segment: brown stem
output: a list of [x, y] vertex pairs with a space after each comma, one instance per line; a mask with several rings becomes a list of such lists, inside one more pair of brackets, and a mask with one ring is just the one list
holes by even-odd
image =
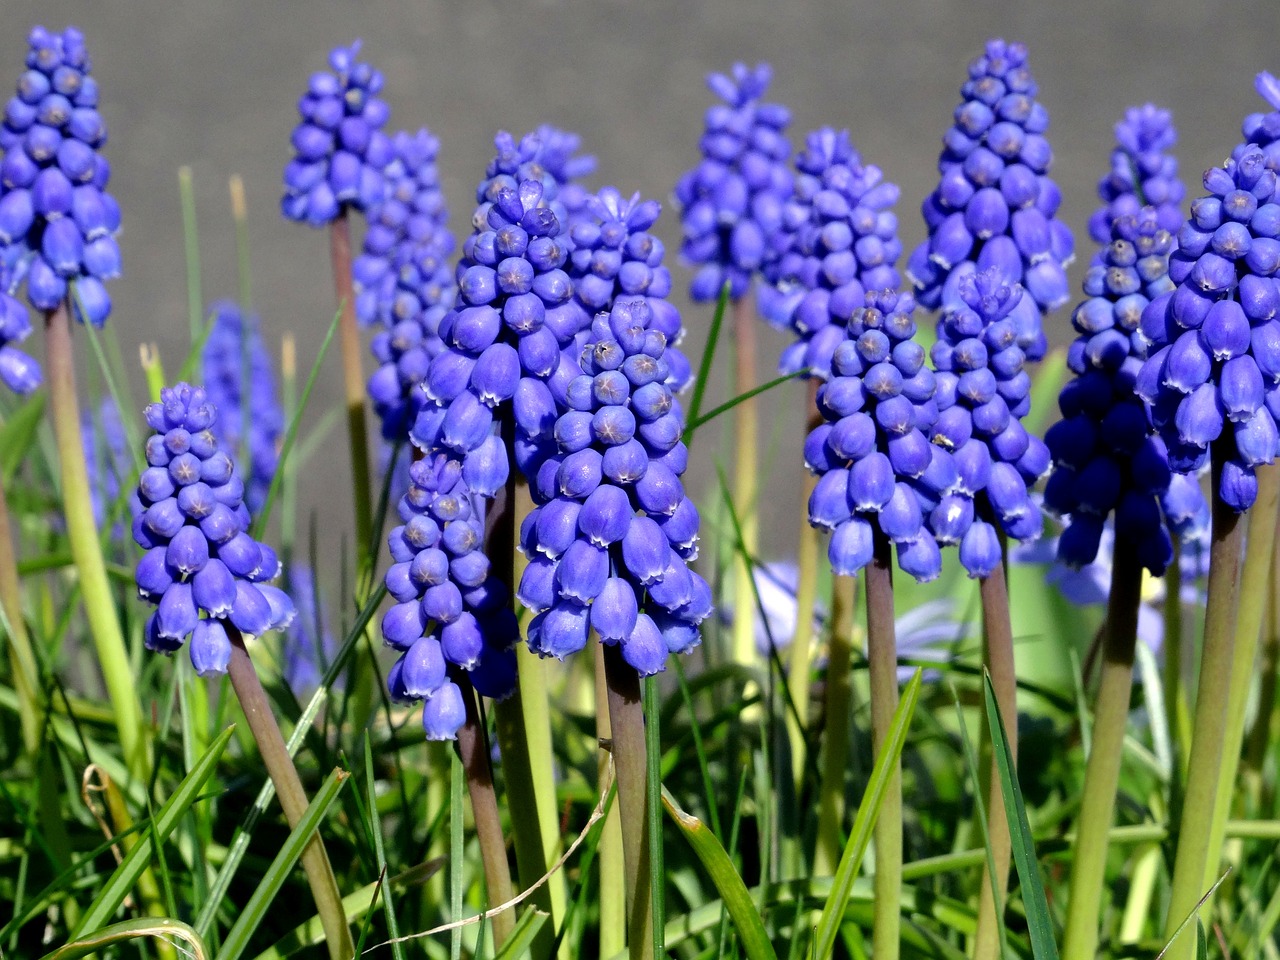
[[[239, 630], [228, 621], [222, 621], [232, 646], [228, 674], [291, 829], [301, 820], [308, 806], [308, 798]], [[321, 921], [331, 960], [352, 960], [354, 949], [341, 897], [323, 841], [318, 831], [307, 844], [301, 859]]]
[[647, 767], [643, 704], [638, 673], [623, 658], [620, 643], [605, 645], [604, 656], [617, 790], [617, 800], [622, 826], [623, 854], [626, 871], [627, 938], [631, 960], [653, 960], [653, 898], [649, 862], [647, 795]]
[[[877, 528], [875, 533], [873, 561], [865, 568], [867, 596], [867, 645], [871, 692], [871, 720], [874, 750], [877, 758], [884, 748], [899, 700], [891, 543]], [[873, 884], [876, 906], [873, 929], [873, 955], [879, 960], [896, 960], [899, 954], [903, 839], [902, 824], [901, 765], [899, 760], [886, 785], [883, 801], [874, 831], [876, 862]]]

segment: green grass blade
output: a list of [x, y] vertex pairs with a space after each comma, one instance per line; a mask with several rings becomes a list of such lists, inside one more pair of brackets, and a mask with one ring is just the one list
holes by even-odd
[[836, 872], [831, 892], [823, 908], [814, 936], [813, 956], [820, 957], [832, 956], [855, 880], [871, 838], [873, 827], [878, 816], [888, 782], [899, 761], [919, 695], [923, 671], [918, 669], [904, 690], [885, 741], [885, 747], [876, 761]]
[[776, 954], [751, 896], [724, 848], [715, 836], [702, 821], [686, 813], [664, 787], [660, 795], [668, 814], [681, 831], [710, 876], [726, 907], [741, 941], [746, 956], [752, 960], [776, 960]]
[[193, 343], [178, 372], [177, 382], [185, 381], [189, 382], [193, 379], [202, 380], [202, 376], [196, 378], [197, 365], [201, 364], [204, 348], [212, 332], [214, 325], [209, 317], [197, 340]]
[[666, 953], [664, 944], [665, 922], [665, 873], [662, 838], [662, 817], [663, 791], [661, 779], [660, 703], [654, 676], [649, 676], [644, 680], [643, 703], [645, 716], [647, 813], [649, 824], [649, 858], [653, 920], [654, 957], [663, 957]]
[[238, 960], [297, 861], [324, 819], [350, 774], [340, 769], [334, 769], [311, 802], [258, 884], [227, 936], [218, 955], [218, 960]]
[[[154, 853], [151, 834], [144, 832], [137, 843], [120, 864], [94, 901], [82, 916], [71, 936], [76, 937], [99, 930], [112, 916], [135, 885]], [[234, 726], [229, 726], [210, 746], [198, 763], [179, 785], [173, 796], [156, 812], [154, 835], [162, 842], [199, 796], [203, 786], [213, 773], [225, 747], [231, 738]]]
[[1204, 935], [1203, 925], [1199, 919], [1199, 913], [1205, 902], [1209, 900], [1214, 895], [1231, 871], [1228, 868], [1200, 899], [1193, 908], [1181, 922], [1155, 960], [1163, 960], [1170, 947], [1194, 920], [1197, 925], [1198, 939], [1197, 948], [1199, 948], [1199, 938]]
[[153, 937], [171, 946], [176, 940], [184, 944], [181, 954], [194, 960], [208, 960], [210, 954], [203, 941], [193, 929], [183, 922], [167, 918], [148, 917], [126, 921], [106, 927], [89, 936], [77, 939], [45, 955], [41, 960], [75, 960], [95, 954], [111, 944], [147, 937]]
[[550, 919], [550, 914], [534, 909], [528, 909], [520, 918], [511, 934], [498, 952], [494, 955], [494, 960], [511, 960], [531, 956], [530, 949], [545, 925]]
[[[450, 922], [462, 919], [463, 890], [465, 866], [463, 860], [463, 821], [464, 817], [463, 800], [464, 773], [457, 750], [450, 752], [450, 857], [449, 862]], [[454, 960], [460, 960], [462, 949], [462, 928], [454, 928], [451, 932], [450, 957]]]
[[687, 444], [689, 437], [696, 428], [701, 426], [749, 399], [771, 390], [787, 382], [804, 377], [809, 372], [809, 368], [804, 368], [793, 373], [780, 376], [740, 394], [717, 406], [704, 415], [697, 418], [689, 417], [685, 435]]
[[0, 470], [5, 486], [10, 485], [19, 466], [23, 463], [37, 436], [37, 432], [43, 418], [47, 394], [43, 390], [24, 402], [6, 421], [0, 429]]
[[[368, 795], [368, 815], [373, 838], [377, 865], [380, 875], [385, 877], [387, 873], [387, 864], [380, 820], [378, 816], [371, 739], [367, 729], [364, 734], [365, 770]], [[388, 885], [383, 884], [381, 891], [388, 932], [388, 939], [392, 940], [392, 950], [396, 960], [404, 960], [403, 945], [396, 941], [399, 936], [399, 927]]]
[[701, 408], [727, 308], [730, 294], [730, 284], [726, 281], [721, 290], [701, 358], [698, 373], [695, 381], [687, 418], [688, 427], [685, 432], [684, 439], [687, 444], [691, 443], [696, 421]]
[[1037, 960], [1058, 960], [1054, 926], [1050, 913], [1021, 789], [1017, 780], [1009, 744], [989, 674], [984, 672], [984, 687], [987, 717], [1013, 846], [1013, 857], [1019, 878], [1033, 956]]
[[277, 462], [277, 468], [272, 480], [265, 503], [255, 519], [252, 535], [258, 539], [262, 538], [274, 504], [279, 495], [285, 472], [282, 468], [288, 459], [297, 440], [302, 417], [306, 410], [311, 393], [317, 380], [325, 358], [338, 328], [341, 316], [341, 308], [335, 314], [321, 345], [304, 386], [297, 409], [286, 433]]

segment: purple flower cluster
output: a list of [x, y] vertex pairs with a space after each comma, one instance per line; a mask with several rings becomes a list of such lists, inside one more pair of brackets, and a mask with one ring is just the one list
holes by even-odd
[[379, 364], [367, 387], [387, 441], [404, 440], [422, 405], [421, 386], [433, 357], [443, 349], [439, 335], [440, 322], [455, 302], [456, 288], [449, 259], [454, 250], [454, 238], [446, 227], [447, 211], [436, 168], [438, 141], [423, 129], [414, 136], [401, 132], [394, 140], [396, 157], [385, 171], [386, 197], [371, 213], [362, 256], [356, 259], [353, 270], [357, 290], [356, 311], [363, 323], [384, 325], [372, 338], [371, 349]]
[[1265, 113], [1260, 112], [1248, 115], [1242, 126], [1244, 142], [1235, 148], [1232, 157], [1238, 161], [1251, 143], [1263, 151], [1269, 169], [1280, 172], [1280, 79], [1267, 72], [1261, 72], [1255, 78], [1255, 89], [1268, 103], [1272, 109]]
[[290, 688], [300, 697], [304, 691], [315, 689], [321, 681], [323, 670], [336, 652], [336, 642], [330, 627], [328, 612], [318, 593], [312, 568], [302, 563], [290, 562], [287, 572], [288, 588], [297, 608], [297, 615], [286, 631], [283, 646], [283, 676]]
[[511, 694], [516, 679], [514, 646], [520, 633], [505, 585], [489, 572], [489, 562], [483, 551], [483, 517], [457, 461], [441, 453], [410, 464], [411, 487], [398, 506], [402, 522], [387, 537], [393, 561], [384, 579], [395, 603], [381, 621], [385, 642], [403, 653], [387, 676], [391, 697], [402, 703], [425, 699], [423, 725], [428, 740], [453, 739], [466, 718], [462, 691], [449, 676], [451, 669], [465, 671], [479, 694], [499, 699]]
[[477, 212], [477, 231], [467, 239], [457, 271], [459, 292], [456, 305], [441, 321], [440, 334], [445, 348], [432, 360], [425, 384], [427, 401], [410, 431], [413, 442], [429, 453], [447, 449], [464, 461], [465, 479], [473, 494], [489, 498], [506, 482], [509, 466], [504, 441], [493, 432], [496, 414], [513, 411], [517, 462], [528, 476], [554, 444], [552, 432], [558, 412], [564, 405], [567, 387], [578, 371], [570, 357], [576, 337], [587, 324], [588, 314], [573, 296], [573, 284], [565, 268], [573, 246], [552, 209], [543, 203], [543, 185], [536, 180], [524, 180], [515, 188], [503, 186], [492, 203], [483, 203]]
[[897, 289], [902, 281], [895, 266], [902, 249], [892, 208], [899, 196], [898, 186], [883, 179], [879, 167], [864, 165], [852, 144], [848, 131], [824, 128], [808, 135], [805, 149], [796, 156], [795, 192], [784, 208], [782, 228], [777, 235], [780, 256], [765, 270], [770, 284], [759, 289], [763, 316], [773, 324], [790, 326], [798, 340], [784, 350], [778, 368], [787, 375], [808, 367], [811, 375], [825, 380], [830, 374], [832, 354], [845, 337], [845, 327], [854, 311], [865, 304], [866, 291]]
[[1026, 294], [1010, 309], [1019, 344], [1031, 360], [1041, 359], [1046, 348], [1041, 315], [1065, 303], [1069, 296], [1065, 268], [1074, 256], [1072, 231], [1056, 216], [1061, 200], [1060, 190], [1049, 176], [1053, 152], [1044, 134], [1050, 121], [1046, 110], [1035, 98], [1037, 86], [1026, 64], [1026, 46], [994, 39], [987, 42], [985, 53], [970, 63], [969, 78], [961, 88], [963, 100], [945, 137], [939, 164], [941, 182], [922, 207], [930, 237], [911, 254], [907, 272], [917, 287], [920, 304], [930, 308], [962, 306], [958, 285], [964, 276], [997, 267], [1005, 284], [1019, 284]]
[[98, 92], [81, 32], [70, 26], [60, 35], [35, 26], [28, 36], [27, 69], [18, 82], [16, 95], [7, 102], [0, 137], [0, 259], [19, 273], [25, 271], [28, 301], [38, 310], [53, 311], [68, 298], [68, 282], [76, 281], [71, 303], [80, 319], [101, 327], [111, 311], [111, 301], [103, 282], [120, 274], [120, 253], [115, 238], [121, 221], [118, 205], [106, 190], [111, 168], [99, 152], [106, 140], [106, 127], [97, 109]]
[[1028, 356], [1018, 341], [1018, 328], [1013, 312], [1023, 294], [1017, 285], [1009, 283], [999, 268], [966, 274], [957, 285], [960, 302], [943, 313], [931, 355], [937, 374], [937, 421], [932, 425], [931, 440], [951, 453], [955, 471], [954, 492], [933, 515], [935, 533], [943, 543], [959, 542], [961, 563], [972, 577], [987, 577], [1001, 561], [1001, 546], [991, 521], [997, 522], [1006, 535], [1017, 540], [1035, 540], [1043, 529], [1041, 512], [1028, 490], [1050, 467], [1050, 455], [1044, 443], [1025, 429], [1020, 421], [1030, 408], [1030, 378], [1024, 368]]
[[925, 365], [925, 351], [915, 340], [914, 301], [909, 293], [868, 291], [865, 305], [853, 311], [847, 326], [847, 337], [833, 351], [830, 378], [817, 391], [818, 409], [825, 421], [810, 433], [805, 444], [806, 465], [820, 477], [809, 500], [810, 524], [833, 531], [827, 552], [835, 574], [853, 576], [873, 559], [875, 536], [883, 535], [897, 545], [899, 567], [921, 582], [937, 578], [941, 568], [940, 549], [924, 518], [948, 492], [947, 453], [930, 445], [926, 433], [937, 412], [934, 404], [935, 374]]
[[1257, 495], [1256, 466], [1274, 461], [1280, 439], [1275, 418], [1280, 412], [1280, 292], [1275, 278], [1280, 267], [1280, 199], [1275, 172], [1267, 168], [1266, 154], [1254, 144], [1224, 166], [1206, 171], [1203, 182], [1210, 195], [1195, 200], [1169, 263], [1169, 275], [1177, 289], [1155, 298], [1142, 313], [1140, 330], [1154, 348], [1137, 378], [1135, 389], [1151, 406], [1151, 419], [1168, 446], [1171, 467], [1178, 472], [1193, 472], [1208, 462], [1211, 445], [1219, 445], [1224, 463], [1220, 488], [1223, 501], [1237, 512], [1249, 509]]
[[593, 628], [605, 643], [621, 643], [623, 658], [643, 676], [663, 671], [668, 654], [685, 652], [699, 642], [699, 624], [711, 611], [711, 589], [687, 564], [697, 553], [699, 518], [680, 481], [689, 453], [681, 441], [683, 414], [667, 383], [666, 338], [648, 298], [620, 296], [609, 314], [596, 316], [581, 358], [581, 372], [567, 387], [567, 409], [553, 422], [556, 452], [543, 460], [530, 486], [537, 504], [520, 531], [521, 551], [530, 559], [516, 595], [537, 614], [528, 626], [528, 645], [538, 655], [562, 658], [583, 649]]
[[[1058, 560], [1078, 568], [1094, 562], [1108, 518], [1114, 511], [1116, 535], [1136, 543], [1140, 562], [1154, 575], [1161, 576], [1172, 557], [1172, 541], [1161, 513], [1160, 500], [1169, 493], [1171, 475], [1165, 443], [1151, 429], [1145, 404], [1135, 392], [1135, 382], [1148, 348], [1139, 328], [1142, 314], [1151, 301], [1174, 288], [1166, 270], [1174, 241], [1154, 207], [1147, 206], [1137, 215], [1122, 215], [1112, 226], [1112, 241], [1086, 275], [1083, 287], [1087, 298], [1076, 309], [1072, 321], [1078, 335], [1068, 353], [1068, 366], [1075, 375], [1063, 388], [1058, 402], [1063, 416], [1046, 434], [1046, 443], [1053, 459], [1053, 472], [1045, 488], [1045, 507], [1067, 519], [1058, 546]], [[1186, 497], [1191, 491], [1183, 487], [1173, 495]]]
[[640, 296], [645, 298], [651, 310], [650, 328], [658, 330], [666, 337], [667, 347], [664, 355], [669, 369], [668, 385], [678, 392], [689, 382], [691, 371], [689, 361], [677, 347], [684, 332], [679, 312], [667, 299], [671, 288], [671, 275], [663, 262], [665, 249], [660, 239], [649, 231], [662, 211], [660, 205], [654, 200], [641, 201], [639, 193], [626, 200], [614, 187], [604, 187], [597, 194], [588, 196], [570, 231], [573, 249], [567, 268], [574, 285], [575, 297], [590, 317], [602, 312], [609, 312], [618, 298]]
[[21, 395], [29, 394], [40, 386], [42, 378], [38, 362], [15, 344], [21, 344], [31, 333], [30, 317], [24, 305], [8, 292], [8, 271], [0, 265], [0, 379], [8, 388]]
[[358, 59], [359, 40], [350, 47], [335, 48], [328, 57], [331, 70], [312, 73], [306, 93], [297, 102], [301, 119], [291, 138], [295, 156], [284, 168], [281, 208], [285, 218], [319, 227], [334, 221], [346, 207], [366, 211], [377, 205], [383, 198], [382, 170], [392, 159], [393, 151], [390, 139], [381, 131], [390, 114], [386, 103], [378, 97], [383, 85], [383, 75]]
[[213, 326], [206, 341], [202, 357], [204, 386], [209, 400], [221, 414], [211, 428], [222, 448], [239, 453], [242, 448], [249, 456], [244, 499], [249, 512], [257, 512], [264, 506], [276, 469], [285, 427], [284, 414], [277, 395], [272, 363], [260, 333], [258, 318], [254, 315], [246, 316], [234, 302], [223, 301], [212, 306]]
[[683, 223], [682, 258], [697, 269], [690, 292], [695, 301], [715, 301], [728, 281], [731, 299], [738, 300], [746, 293], [753, 275], [764, 267], [782, 223], [783, 208], [793, 190], [793, 177], [786, 163], [791, 148], [785, 134], [791, 115], [784, 106], [761, 102], [773, 73], [764, 62], [753, 68], [736, 62], [731, 77], [714, 72], [707, 77], [708, 88], [725, 102], [708, 108], [705, 117], [705, 131], [700, 141], [701, 162], [677, 181], [676, 192]]
[[146, 551], [137, 566], [136, 581], [140, 596], [158, 606], [147, 622], [144, 641], [149, 649], [172, 654], [190, 637], [190, 658], [200, 676], [225, 672], [232, 652], [225, 623], [254, 636], [289, 626], [295, 610], [287, 594], [266, 582], [278, 576], [281, 566], [273, 550], [249, 536], [250, 514], [243, 502], [244, 487], [229, 456], [220, 450], [214, 431], [217, 413], [203, 389], [181, 383], [161, 391], [161, 401], [146, 407], [146, 420], [155, 432], [146, 443], [147, 468], [140, 476], [138, 491], [144, 510], [133, 522], [133, 539]]
[[[1089, 232], [1092, 239], [1104, 247], [1112, 242], [1112, 225], [1121, 217], [1138, 215], [1145, 205], [1154, 208], [1159, 228], [1175, 235], [1184, 222], [1181, 206], [1186, 190], [1178, 174], [1177, 159], [1170, 151], [1176, 142], [1177, 134], [1169, 111], [1148, 103], [1127, 109], [1124, 119], [1115, 125], [1116, 146], [1111, 155], [1111, 171], [1098, 182], [1098, 194], [1104, 204], [1089, 219]], [[1105, 251], [1100, 252], [1094, 263], [1100, 262]]]
[[590, 194], [577, 181], [593, 172], [597, 163], [595, 156], [578, 154], [582, 139], [576, 134], [543, 124], [517, 141], [509, 132], [501, 131], [494, 137], [495, 155], [486, 168], [485, 178], [477, 186], [476, 199], [481, 206], [495, 202], [503, 188], [516, 189], [523, 180], [535, 180], [543, 186], [543, 203], [551, 207], [563, 229], [567, 231], [585, 211]]

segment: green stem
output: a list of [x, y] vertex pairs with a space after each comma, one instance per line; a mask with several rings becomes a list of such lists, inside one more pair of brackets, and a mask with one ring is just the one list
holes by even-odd
[[653, 919], [653, 895], [649, 865], [647, 790], [647, 761], [643, 706], [638, 673], [622, 657], [621, 643], [605, 645], [604, 658], [612, 736], [612, 750], [616, 776], [618, 805], [621, 819], [623, 853], [626, 875], [627, 938], [631, 960], [654, 960]]
[[1276, 532], [1277, 504], [1280, 499], [1280, 472], [1275, 465], [1264, 465], [1257, 469], [1258, 492], [1256, 501], [1250, 511], [1244, 561], [1240, 577], [1239, 597], [1229, 693], [1226, 703], [1226, 726], [1217, 775], [1217, 785], [1204, 876], [1204, 888], [1209, 889], [1217, 879], [1226, 821], [1231, 808], [1244, 741], [1245, 723], [1249, 697], [1254, 679], [1264, 609], [1268, 599], [1268, 587], [1271, 577], [1272, 538]]
[[340, 332], [350, 457], [352, 470], [359, 593], [363, 595], [365, 582], [371, 569], [370, 545], [372, 533], [372, 502], [367, 434], [365, 419], [365, 386], [362, 369], [360, 335], [355, 318], [349, 216], [345, 206], [330, 228], [330, 246], [335, 293], [341, 309]]
[[1182, 545], [1175, 536], [1173, 544], [1173, 558], [1165, 574], [1165, 598], [1163, 610], [1164, 628], [1164, 642], [1163, 647], [1165, 658], [1163, 676], [1166, 722], [1173, 745], [1176, 768], [1185, 778], [1185, 768], [1189, 756], [1191, 737], [1191, 724], [1183, 677], [1185, 649], [1184, 614], [1181, 598], [1182, 578], [1181, 571]]
[[[899, 700], [892, 566], [892, 548], [889, 539], [877, 529], [875, 533], [873, 561], [865, 568], [866, 584], [867, 645], [871, 698], [871, 721], [874, 751], [877, 758], [885, 747]], [[899, 760], [888, 780], [874, 830], [875, 850], [873, 944], [872, 954], [877, 960], [897, 960], [900, 947], [900, 933], [903, 838], [901, 764]]]
[[192, 168], [183, 165], [178, 171], [185, 260], [190, 344], [194, 346], [199, 340], [203, 313], [203, 297], [201, 285], [201, 270]]
[[857, 579], [850, 577], [835, 577], [824, 699], [824, 731], [820, 760], [819, 814], [813, 872], [819, 876], [833, 876], [844, 848], [842, 833], [845, 806], [845, 775], [849, 761], [852, 690], [853, 613], [856, 606]]
[[[610, 807], [603, 825], [597, 853], [600, 867], [599, 921], [600, 957], [613, 957], [626, 947], [626, 892], [621, 817], [618, 806], [615, 802]], [[605, 672], [605, 644], [594, 642], [596, 690], [596, 730], [598, 742], [605, 744], [612, 741], [612, 729], [608, 706], [609, 692]], [[608, 782], [610, 755], [602, 746], [597, 755], [597, 789], [602, 792]]]
[[1113, 819], [1131, 698], [1138, 615], [1141, 599], [1142, 569], [1133, 538], [1116, 537], [1105, 631], [1100, 682], [1095, 706], [1091, 748], [1088, 757], [1070, 885], [1063, 955], [1064, 960], [1094, 960], [1097, 952], [1105, 879], [1109, 832]]
[[[758, 556], [758, 401], [753, 396], [739, 404], [734, 419], [735, 466], [734, 497], [740, 522], [742, 548], [735, 557], [733, 642], [732, 647], [732, 662], [749, 665], [755, 662], [754, 624], [756, 604], [749, 558]], [[733, 333], [736, 352], [735, 393], [740, 395], [750, 390], [756, 383], [756, 326], [750, 299], [745, 296], [733, 302], [732, 311]]]
[[24, 746], [28, 754], [34, 757], [39, 750], [43, 720], [43, 710], [40, 700], [39, 668], [27, 631], [22, 609], [20, 581], [17, 566], [17, 544], [14, 538], [2, 475], [0, 475], [0, 611], [4, 616], [4, 625], [9, 638], [8, 650]]
[[[1002, 561], [989, 577], [979, 579], [979, 591], [983, 614], [984, 659], [1001, 713], [1008, 727], [1006, 733], [1012, 759], [1016, 764], [1018, 748], [1017, 721], [1017, 679], [1005, 565], [1008, 559], [1002, 538]], [[1000, 928], [1003, 918], [997, 908], [997, 893], [1001, 899], [1007, 887], [1012, 847], [1011, 835], [996, 761], [993, 755], [987, 785], [987, 830], [995, 872], [994, 882], [985, 865], [979, 891], [979, 913], [974, 945], [974, 957], [978, 960], [995, 960], [1000, 950]], [[983, 512], [985, 522], [995, 523], [988, 507]]]
[[[814, 611], [816, 606], [820, 545], [819, 533], [808, 521], [808, 502], [817, 480], [816, 476], [805, 469], [800, 503], [801, 513], [797, 549], [798, 565], [796, 623], [789, 651], [787, 682], [795, 712], [786, 711], [788, 731], [790, 735], [793, 777], [796, 783], [797, 793], [801, 793], [808, 745], [808, 726], [811, 686]], [[812, 378], [807, 383], [806, 436], [821, 420], [816, 407], [817, 378]]]
[[118, 739], [128, 770], [143, 783], [149, 780], [151, 763], [138, 695], [105, 566], [94, 518], [83, 448], [75, 378], [68, 303], [64, 300], [55, 310], [46, 313], [46, 364], [53, 420], [62, 477], [62, 491], [67, 532], [80, 580], [85, 610], [116, 721]]
[[[297, 826], [308, 806], [307, 796], [239, 630], [227, 621], [223, 623], [233, 648], [227, 671], [291, 830]], [[316, 834], [308, 843], [302, 857], [302, 862], [325, 934], [330, 960], [350, 960], [354, 955], [354, 946], [346, 920], [341, 897], [321, 835]]]
[[140, 345], [140, 360], [147, 386], [148, 402], [160, 402], [160, 392], [166, 384], [164, 372], [158, 345], [153, 343]]
[[[456, 750], [466, 776], [473, 817], [484, 867], [489, 908], [494, 908], [513, 899], [513, 890], [509, 865], [493, 779], [488, 740], [480, 720], [476, 695], [469, 679], [463, 670], [450, 666], [450, 678], [461, 689], [467, 718], [457, 735]], [[495, 950], [499, 949], [511, 934], [515, 924], [515, 908], [509, 908], [491, 918]]]
[[[1171, 938], [1186, 918], [1192, 915], [1206, 890], [1204, 879], [1210, 857], [1210, 829], [1216, 800], [1218, 768], [1226, 736], [1226, 707], [1230, 693], [1240, 568], [1241, 540], [1244, 531], [1239, 515], [1224, 504], [1219, 493], [1225, 453], [1220, 440], [1212, 450], [1212, 539], [1203, 642], [1190, 757], [1164, 937]], [[1190, 960], [1195, 954], [1194, 923], [1189, 936], [1185, 933], [1166, 950], [1166, 960]]]
[[1248, 737], [1245, 752], [1246, 768], [1259, 796], [1263, 782], [1262, 773], [1271, 739], [1271, 732], [1275, 711], [1278, 682], [1280, 678], [1280, 518], [1278, 516], [1277, 527], [1273, 534], [1269, 590], [1268, 613], [1264, 632], [1259, 670], [1260, 684], [1256, 716]]

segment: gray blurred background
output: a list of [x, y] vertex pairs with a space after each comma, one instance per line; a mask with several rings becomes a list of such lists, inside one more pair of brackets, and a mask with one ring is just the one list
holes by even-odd
[[[442, 141], [440, 164], [455, 232], [466, 230], [496, 129], [523, 133], [544, 120], [577, 131], [600, 164], [592, 182], [660, 198], [668, 208], [657, 230], [674, 254], [680, 229], [668, 203], [675, 178], [695, 161], [704, 108], [712, 101], [703, 76], [739, 60], [771, 60], [776, 72], [770, 96], [793, 109], [793, 143], [821, 124], [849, 127], [860, 153], [901, 185], [900, 230], [908, 252], [925, 234], [918, 203], [934, 186], [940, 137], [948, 125], [968, 63], [990, 35], [1026, 42], [1047, 109], [1064, 217], [1076, 233], [1079, 258], [1070, 276], [1076, 289], [1091, 251], [1085, 227], [1112, 144], [1112, 127], [1127, 105], [1151, 100], [1172, 109], [1181, 137], [1177, 152], [1192, 197], [1204, 167], [1221, 162], [1238, 139], [1241, 118], [1263, 106], [1251, 83], [1260, 69], [1280, 70], [1280, 3], [1274, 0], [1220, 4], [1191, 0], [1035, 3], [902, 0], [884, 4], [762, 0], [472, 2], [295, 0], [135, 0], [105, 4], [62, 0], [3, 0], [0, 87], [18, 77], [28, 25], [80, 25], [87, 37], [110, 134], [111, 186], [124, 212], [124, 276], [112, 285], [115, 330], [131, 363], [139, 341], [157, 340], [171, 373], [187, 348], [187, 316], [177, 170], [184, 163], [194, 169], [206, 300], [236, 294], [235, 252], [226, 181], [237, 172], [246, 181], [253, 262], [253, 297], [276, 357], [282, 332], [297, 333], [300, 370], [308, 370], [334, 309], [325, 234], [282, 220], [277, 205], [297, 97], [332, 46], [362, 37], [364, 57], [385, 73], [392, 129], [428, 126]], [[761, 446], [769, 455], [763, 504], [766, 558], [782, 557], [792, 548], [798, 499], [801, 385], [788, 385], [765, 398]], [[339, 426], [302, 479], [302, 507], [318, 510], [326, 545], [350, 529], [346, 440]], [[690, 307], [684, 295], [689, 275], [671, 258], [691, 356], [699, 356], [712, 311]], [[336, 343], [313, 402], [312, 422], [341, 399]], [[695, 491], [714, 484], [713, 444], [701, 442], [691, 470]], [[783, 338], [768, 332], [762, 345], [760, 377], [770, 377]], [[1049, 319], [1052, 342], [1069, 337], [1069, 316], [1062, 311]], [[727, 395], [719, 376], [707, 394], [713, 404]], [[130, 384], [136, 401], [144, 395], [140, 371]]]

